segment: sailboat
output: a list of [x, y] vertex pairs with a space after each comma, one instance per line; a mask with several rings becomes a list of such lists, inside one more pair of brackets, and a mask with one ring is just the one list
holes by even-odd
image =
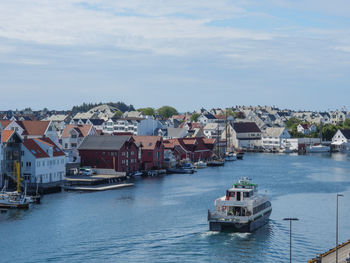
[[24, 194], [21, 194], [20, 183], [21, 183], [20, 174], [20, 163], [17, 161], [15, 161], [14, 165], [16, 173], [17, 181], [17, 191], [11, 192], [6, 192], [4, 187], [0, 193], [0, 208], [8, 208], [27, 209], [29, 206], [30, 200], [26, 195], [26, 190]]

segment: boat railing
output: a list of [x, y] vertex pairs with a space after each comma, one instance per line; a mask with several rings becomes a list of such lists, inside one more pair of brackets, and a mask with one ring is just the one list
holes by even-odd
[[210, 212], [208, 209], [208, 221], [213, 220], [225, 221], [236, 222], [244, 222], [249, 221], [249, 216], [240, 216], [224, 215], [220, 213], [216, 212]]

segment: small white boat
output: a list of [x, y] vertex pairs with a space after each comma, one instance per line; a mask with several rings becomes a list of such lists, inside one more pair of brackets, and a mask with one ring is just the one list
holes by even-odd
[[202, 161], [197, 161], [199, 162], [194, 163], [195, 168], [200, 169], [206, 168], [207, 166], [207, 164], [206, 163]]
[[225, 154], [225, 161], [236, 161], [237, 159], [237, 155], [233, 152], [229, 152]]
[[29, 206], [29, 202], [30, 204], [29, 198], [24, 195], [22, 195], [17, 192], [1, 192], [0, 197], [0, 208], [8, 208], [27, 209]]
[[311, 146], [307, 146], [306, 149], [306, 153], [321, 153], [330, 152], [330, 146], [318, 145], [315, 145]]

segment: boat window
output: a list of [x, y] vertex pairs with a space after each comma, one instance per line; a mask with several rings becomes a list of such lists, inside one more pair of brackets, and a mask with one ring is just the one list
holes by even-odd
[[229, 196], [231, 197], [235, 197], [235, 192], [229, 192]]
[[237, 201], [240, 201], [241, 199], [241, 192], [237, 192]]
[[250, 197], [250, 192], [244, 192], [244, 197], [247, 198], [245, 197]]

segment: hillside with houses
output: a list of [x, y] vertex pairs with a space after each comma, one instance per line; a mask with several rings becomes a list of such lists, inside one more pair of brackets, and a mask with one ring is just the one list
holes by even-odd
[[[227, 152], [247, 151], [266, 152], [302, 152], [311, 147], [325, 145], [333, 151], [348, 151], [350, 147], [350, 111], [338, 110], [327, 112], [296, 111], [267, 106], [236, 106], [228, 108], [200, 109], [193, 112], [179, 113], [173, 107], [165, 106], [159, 109], [147, 108], [135, 110], [132, 105], [124, 107], [123, 103], [117, 104], [86, 104], [82, 107], [76, 107], [68, 111], [57, 111], [45, 109], [40, 111], [34, 111], [29, 108], [21, 111], [0, 111], [0, 135], [1, 185], [7, 180], [14, 180], [14, 161], [21, 163], [21, 177], [30, 184], [53, 184], [61, 182], [72, 167], [86, 166], [103, 169], [109, 169], [128, 174], [143, 171], [162, 169], [179, 163], [184, 160], [195, 162], [223, 158]], [[122, 105], [122, 110], [116, 107]]]

